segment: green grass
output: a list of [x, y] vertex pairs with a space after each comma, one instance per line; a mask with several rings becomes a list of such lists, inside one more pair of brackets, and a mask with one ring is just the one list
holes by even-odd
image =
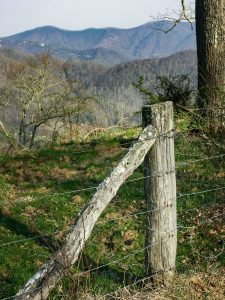
[[[0, 279], [1, 285], [0, 298], [8, 297], [14, 295], [56, 249], [60, 247], [67, 230], [95, 190], [89, 190], [64, 194], [68, 192], [97, 186], [110, 172], [116, 165], [120, 158], [124, 156], [130, 143], [136, 138], [139, 130], [130, 130], [116, 137], [105, 135], [88, 143], [78, 144], [70, 143], [27, 153], [0, 157], [0, 244], [7, 244], [0, 246]], [[59, 297], [69, 290], [73, 297], [83, 291], [95, 294], [106, 294], [145, 276], [144, 263], [144, 251], [137, 252], [134, 256], [129, 255], [143, 248], [145, 237], [145, 214], [134, 216], [129, 215], [146, 211], [144, 197], [143, 180], [124, 183], [118, 193], [103, 213], [74, 268], [69, 272], [52, 294], [50, 298]], [[178, 223], [179, 227], [177, 265], [178, 272], [186, 272], [191, 270], [196, 263], [203, 268], [209, 263], [225, 264], [224, 256], [219, 254], [223, 248], [224, 220], [219, 216], [223, 213], [225, 190], [218, 192], [212, 192], [178, 198]], [[177, 190], [179, 194], [201, 191], [225, 185], [224, 178], [224, 158], [202, 161], [178, 167], [177, 172]], [[217, 150], [204, 143], [200, 138], [191, 137], [187, 134], [177, 136], [175, 143], [177, 163], [219, 154]], [[129, 179], [136, 179], [143, 176], [143, 168], [141, 165]], [[22, 242], [10, 243], [21, 239]], [[97, 269], [91, 273], [89, 269]]]

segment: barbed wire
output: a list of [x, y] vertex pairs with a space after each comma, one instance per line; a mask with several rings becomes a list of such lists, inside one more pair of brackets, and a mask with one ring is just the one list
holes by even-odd
[[23, 243], [23, 242], [25, 243], [31, 240], [40, 239], [40, 238], [53, 236], [61, 233], [67, 232], [71, 230], [71, 228], [67, 228], [69, 229], [62, 230], [60, 231], [58, 230], [51, 233], [41, 234], [31, 237], [26, 238], [13, 241], [0, 244], [0, 248], [6, 246], [13, 245], [11, 244]]
[[[75, 190], [62, 193], [56, 193], [50, 194], [46, 194], [45, 197], [50, 196], [64, 195], [67, 194], [78, 192], [85, 191], [91, 189], [95, 189], [98, 187], [92, 186], [94, 187], [90, 187], [83, 189], [79, 189]], [[153, 140], [159, 137], [165, 136], [164, 137], [169, 133], [174, 131], [172, 129], [171, 131], [161, 134], [151, 137], [148, 138], [135, 141], [134, 144], [137, 143], [143, 143], [145, 141], [149, 140]], [[6, 205], [6, 202], [2, 203], [0, 203], [0, 206], [5, 205]], [[12, 203], [10, 204], [15, 203], [16, 200], [10, 202]], [[124, 143], [124, 145], [127, 144], [131, 144], [130, 142], [128, 143]], [[21, 197], [20, 199], [17, 200], [20, 201], [21, 201]], [[172, 137], [170, 136], [168, 136], [168, 137]]]
[[[214, 260], [223, 254], [225, 249], [225, 243], [223, 240], [222, 243], [223, 246], [221, 250], [218, 254], [214, 255], [213, 254], [211, 255], [210, 255], [206, 256], [208, 255], [203, 255], [199, 253], [198, 251], [197, 255], [200, 257], [208, 260], [212, 260], [212, 259]], [[192, 253], [194, 253], [197, 252], [196, 250], [195, 252]]]
[[[22, 239], [14, 241], [4, 243], [0, 244], [0, 248], [4, 246], [8, 246], [14, 244], [24, 242], [50, 236], [54, 236], [54, 235], [70, 231], [72, 229], [70, 228], [63, 230], [58, 230], [51, 233], [49, 233], [37, 235], [33, 237]], [[150, 210], [140, 212], [136, 213], [129, 214], [128, 216], [122, 216], [117, 218], [113, 218], [108, 220], [102, 221], [97, 222], [96, 225], [101, 224], [107, 223], [118, 220], [131, 217], [133, 216], [137, 216], [139, 215], [148, 213], [163, 209], [164, 208], [168, 208], [168, 206], [166, 206], [162, 208], [158, 208]]]
[[[103, 224], [115, 221], [132, 217], [146, 214], [157, 211], [160, 211], [164, 209], [168, 209], [168, 208], [172, 207], [172, 203], [171, 205], [163, 206], [164, 207], [155, 208], [151, 210], [147, 210], [135, 213], [128, 214], [127, 216], [123, 216], [102, 221], [98, 221], [96, 224], [96, 225], [101, 224]], [[53, 236], [57, 234], [59, 234], [70, 231], [72, 229], [70, 228], [63, 230], [58, 230], [51, 233], [42, 234], [32, 237], [24, 239], [21, 239], [13, 241], [0, 244], [0, 248], [6, 246], [23, 242], [27, 242], [28, 241], [38, 239], [45, 237]], [[202, 193], [206, 193], [210, 191], [215, 191], [223, 189], [225, 189], [225, 185], [224, 187], [215, 189], [200, 191], [202, 192], [197, 192], [198, 193], [197, 194]], [[178, 195], [177, 198], [180, 198], [185, 196], [194, 195], [196, 194], [196, 192], [195, 193], [183, 194]], [[188, 210], [185, 210], [185, 212], [191, 211], [196, 209], [197, 208], [192, 208]], [[182, 228], [182, 226], [178, 226], [177, 228]]]
[[[0, 203], [0, 207], [3, 206], [12, 204], [19, 203], [29, 202], [37, 200], [42, 200], [48, 197], [56, 196], [60, 196], [72, 194], [79, 193], [85, 191], [93, 190], [98, 188], [99, 184], [98, 186], [94, 186], [86, 188], [74, 190], [68, 191], [67, 192], [51, 193], [43, 195], [41, 195], [39, 199], [32, 198], [32, 196], [34, 195], [30, 194], [25, 197], [22, 197], [14, 200], [2, 202]], [[28, 197], [31, 197], [31, 200], [30, 198], [27, 200]]]
[[104, 221], [100, 221], [96, 223], [96, 225], [101, 224], [109, 223], [115, 221], [125, 219], [132, 217], [133, 217], [146, 214], [152, 212], [159, 211], [167, 208], [170, 206], [165, 206], [161, 208], [159, 208], [161, 207], [150, 210], [143, 211], [136, 213], [131, 213], [125, 216], [123, 216], [115, 218], [109, 219]]
[[[88, 274], [87, 273], [87, 272], [90, 273], [106, 267], [113, 264], [120, 262], [127, 259], [152, 247], [157, 244], [161, 243], [161, 242], [170, 238], [174, 236], [172, 235], [171, 237], [170, 234], [177, 232], [177, 229], [176, 229], [174, 230], [173, 230], [165, 232], [161, 232], [161, 233], [165, 233], [167, 236], [168, 234], [170, 235], [166, 238], [161, 238], [160, 240], [153, 243], [141, 249], [135, 251], [131, 253], [130, 254], [118, 259], [116, 259], [107, 263], [101, 265], [94, 268], [89, 269], [81, 272], [75, 275], [77, 277]], [[224, 246], [223, 244], [223, 248], [220, 252], [219, 255], [211, 255], [207, 257], [208, 258], [214, 258], [220, 255], [224, 252]], [[1, 300], [14, 299], [18, 296], [13, 296], [11, 297], [9, 297]], [[28, 293], [38, 290], [42, 289], [41, 288], [37, 288], [27, 292]], [[225, 214], [223, 213], [221, 214], [211, 218], [222, 216]], [[69, 230], [71, 229], [67, 229], [59, 232], [64, 232]], [[183, 228], [183, 226], [179, 226], [176, 228]], [[139, 212], [141, 213], [134, 214], [137, 215], [144, 212]], [[145, 211], [145, 213], [151, 212], [149, 211]], [[204, 222], [206, 223], [209, 221], [207, 220]], [[111, 220], [107, 220], [110, 221], [115, 220], [113, 219]], [[25, 291], [24, 295], [25, 294], [27, 293]], [[21, 240], [19, 241], [23, 241], [25, 240]], [[7, 243], [8, 245], [11, 243]], [[206, 258], [206, 257], [204, 255], [204, 258]], [[150, 210], [153, 211], [155, 210]], [[33, 237], [36, 238], [38, 237]], [[29, 239], [24, 239], [27, 240]]]
[[225, 188], [225, 186], [220, 187], [211, 189], [203, 190], [204, 191], [195, 192], [180, 194], [177, 195], [177, 198], [181, 198], [183, 197], [195, 195], [202, 194], [206, 193], [211, 192], [222, 190], [224, 190]]
[[[198, 224], [198, 228], [199, 227], [202, 225], [208, 224], [209, 222], [210, 221], [216, 218], [217, 218], [221, 217], [225, 215], [225, 212], [221, 213], [216, 215], [217, 216], [213, 216], [209, 219], [211, 220], [205, 220], [202, 222]], [[178, 225], [177, 228], [187, 228], [191, 229], [194, 227], [192, 226], [186, 226]], [[194, 208], [192, 209], [187, 210], [187, 212], [189, 212], [193, 210], [194, 210]], [[195, 224], [194, 226], [196, 226]]]
[[[161, 240], [143, 248], [135, 251], [132, 253], [122, 258], [117, 259], [110, 262], [102, 265], [77, 274], [77, 276], [81, 276], [88, 272], [92, 272], [110, 265], [117, 263], [133, 256], [167, 239], [161, 239]], [[7, 246], [17, 243], [27, 242], [28, 241], [62, 233], [67, 232], [71, 230], [71, 228], [67, 229], [53, 232], [54, 233], [43, 234], [28, 238], [0, 244], [0, 247]], [[221, 158], [225, 156], [225, 154], [220, 154], [222, 155], [217, 155], [178, 163], [177, 162], [176, 167], [186, 166], [191, 165], [195, 163]], [[162, 137], [174, 138], [175, 134], [174, 129], [164, 134], [160, 134], [154, 137], [138, 141], [131, 141], [123, 143], [120, 143], [120, 146], [130, 145], [141, 142], [141, 143], [146, 140], [150, 140]], [[157, 208], [150, 210], [130, 214], [127, 216], [123, 216], [121, 217], [99, 222], [96, 224], [102, 224], [107, 222], [111, 222], [117, 220], [145, 214], [166, 208], [168, 207], [164, 207], [160, 208]], [[82, 192], [84, 191], [88, 191], [99, 188], [97, 186], [91, 187], [64, 192], [59, 193], [47, 194], [43, 197], [67, 195]], [[225, 189], [225, 186], [195, 192], [180, 194], [177, 195], [177, 198], [180, 198], [189, 196], [202, 194], [210, 192], [213, 192]], [[141, 180], [146, 179], [150, 177], [162, 176], [166, 174], [175, 172], [175, 169], [167, 172], [163, 171], [162, 172], [158, 172], [149, 176], [145, 176], [143, 177], [126, 180], [125, 183], [127, 183]], [[77, 154], [99, 151], [96, 149], [88, 149], [83, 151], [75, 152], [75, 156]], [[21, 202], [21, 198], [10, 202], [8, 201], [4, 203], [0, 203], [0, 206], [4, 205], [13, 204], [17, 202]], [[4, 298], [4, 300], [9, 299], [13, 299], [17, 296], [12, 297]], [[172, 131], [173, 135], [169, 135]], [[182, 226], [178, 226], [178, 228], [182, 228]], [[127, 150], [126, 148], [122, 150]], [[36, 199], [30, 200], [32, 201]]]
[[194, 157], [194, 158], [198, 157], [202, 157], [202, 155], [198, 154], [183, 153], [177, 152], [176, 154], [175, 152], [175, 157], [180, 156], [178, 157], [182, 156], [189, 157]]
[[[91, 272], [96, 271], [102, 268], [104, 268], [108, 266], [119, 262], [136, 255], [137, 254], [142, 252], [148, 249], [153, 247], [153, 246], [161, 243], [162, 241], [167, 240], [173, 237], [173, 233], [176, 233], [177, 231], [177, 229], [166, 232], [159, 232], [158, 234], [164, 233], [165, 235], [169, 235], [168, 237], [166, 238], [162, 238], [162, 235], [160, 239], [160, 240], [157, 241], [150, 244], [151, 245], [146, 246], [143, 248], [135, 251], [128, 255], [118, 259], [111, 261], [110, 262], [99, 266], [79, 273], [75, 276], [81, 276], [88, 272]], [[170, 237], [170, 233], [171, 235]]]
[[[75, 277], [79, 277], [87, 274], [87, 272], [90, 273], [106, 267], [117, 263], [127, 259], [136, 255], [152, 247], [157, 244], [159, 244], [165, 240], [169, 239], [173, 237], [173, 235], [169, 236], [174, 233], [178, 230], [174, 229], [176, 230], [172, 230], [165, 233], [165, 235], [169, 234], [169, 235], [167, 238], [161, 238], [160, 240], [153, 243], [150, 244], [152, 245], [149, 245], [141, 249], [135, 251], [121, 258], [113, 260], [108, 263], [103, 264], [97, 267], [83, 271], [75, 275]], [[10, 297], [1, 299], [4, 300], [14, 299], [23, 295], [29, 294], [35, 291], [43, 289], [41, 288], [43, 287], [39, 287], [23, 293], [21, 291], [20, 293], [17, 297], [17, 295]]]
[[[167, 236], [168, 234], [170, 235], [166, 238], [161, 238], [160, 240], [153, 243], [141, 249], [135, 251], [121, 258], [113, 260], [109, 262], [93, 268], [83, 271], [75, 275], [75, 277], [79, 277], [106, 267], [112, 265], [127, 259], [136, 255], [154, 246], [155, 245], [160, 243], [174, 236], [169, 234], [177, 233], [177, 229], [166, 232], [162, 232], [165, 233]], [[223, 244], [223, 248], [218, 255], [212, 255], [207, 257], [205, 256], [202, 258], [213, 258], [217, 257], [223, 253], [224, 251], [224, 246]], [[26, 292], [20, 295], [25, 295], [30, 293], [41, 289], [41, 287], [34, 289]], [[142, 279], [137, 282], [131, 284], [130, 286], [154, 276], [158, 273], [162, 273], [160, 272], [155, 272], [154, 274], [146, 279]], [[1, 299], [4, 300], [14, 299], [19, 296], [15, 296], [17, 295], [10, 297]], [[115, 292], [117, 292], [125, 287], [119, 289]], [[111, 293], [112, 294], [107, 294], [108, 296], [113, 294]], [[220, 214], [223, 215], [225, 214]]]
[[[163, 272], [161, 271], [157, 271], [159, 272], [154, 272], [154, 274], [152, 275], [138, 280], [133, 283], [130, 284], [122, 287], [111, 293], [110, 293], [103, 295], [104, 300], [105, 298], [106, 297], [116, 295], [118, 292], [124, 289], [128, 289], [130, 287], [138, 284], [142, 282], [144, 284], [145, 281], [150, 281], [148, 280], [154, 277], [158, 274], [160, 274]], [[209, 259], [209, 258], [213, 259], [217, 258], [222, 255], [225, 249], [225, 243], [223, 243], [223, 247], [219, 254], [208, 256], [204, 256], [197, 253], [198, 255], [199, 256], [205, 259]], [[183, 255], [181, 255], [177, 257], [183, 257]]]
[[[45, 237], [53, 236], [62, 233], [67, 232], [71, 230], [71, 228], [67, 228], [69, 229], [62, 230], [60, 231], [58, 230], [51, 233], [41, 234], [33, 237], [22, 239], [17, 240], [0, 244], [0, 248], [4, 246], [8, 246], [14, 244], [25, 242], [27, 242], [31, 240], [39, 239]], [[126, 216], [122, 216], [117, 218], [113, 218], [108, 220], [102, 221], [97, 222], [96, 225], [101, 224], [109, 223], [115, 221], [128, 218], [145, 214], [152, 212], [161, 210], [165, 208], [168, 208], [168, 206], [166, 206], [162, 208], [158, 208], [150, 210], [130, 214]]]
[[[165, 206], [161, 208], [160, 207], [155, 209], [142, 211], [141, 212], [128, 214], [128, 215], [115, 218], [110, 219], [103, 221], [97, 222], [96, 225], [100, 224], [104, 224], [110, 222], [128, 218], [142, 215], [150, 213], [150, 212], [161, 211], [161, 210], [170, 208], [174, 205], [170, 204], [172, 205]], [[195, 206], [194, 208], [186, 209], [185, 208], [185, 212], [187, 212], [192, 211], [197, 209]], [[185, 228], [183, 227], [187, 228], [188, 227], [178, 225], [177, 228]], [[221, 215], [223, 215], [222, 213]]]
[[[125, 180], [124, 184], [127, 183], [141, 180], [149, 178], [156, 176], [160, 177], [166, 174], [175, 172], [175, 170], [178, 167], [191, 165], [196, 163], [220, 158], [225, 157], [225, 154], [219, 154], [221, 155], [217, 155], [200, 159], [186, 161], [184, 162], [180, 162], [175, 164], [175, 169], [166, 172], [164, 170], [148, 176], [144, 176], [137, 178]], [[65, 192], [56, 193], [41, 195], [41, 199], [51, 196], [59, 196], [78, 193], [85, 191], [96, 189], [99, 187], [97, 186], [91, 186], [93, 187], [88, 187], [86, 188], [73, 190]], [[18, 203], [26, 202], [26, 198], [31, 196], [31, 194], [28, 194], [24, 200], [24, 197], [9, 201], [2, 202], [0, 203], [0, 207], [3, 206]], [[29, 203], [31, 201], [35, 201], [35, 199], [29, 199]]]
[[[65, 192], [57, 193], [42, 195], [40, 199], [29, 199], [29, 202], [37, 200], [41, 200], [47, 198], [45, 197], [61, 196], [65, 195], [78, 193], [91, 190], [96, 189], [100, 186], [98, 185], [99, 186], [94, 186], [86, 188], [69, 191]], [[130, 182], [140, 181], [141, 180], [150, 178], [155, 177], [160, 177], [165, 175], [169, 173], [174, 173], [175, 171], [175, 169], [172, 170], [165, 172], [166, 171], [158, 172], [148, 176], [143, 176], [138, 178], [130, 179], [126, 180], [123, 184], [123, 185]], [[15, 200], [7, 201], [0, 203], [0, 207], [3, 206], [11, 204], [26, 202], [27, 202], [27, 197], [30, 197], [30, 195], [27, 195], [26, 198], [25, 198], [19, 198]], [[201, 159], [195, 160], [190, 161], [190, 162], [190, 164], [205, 160], [210, 160], [216, 158], [220, 158], [225, 156], [225, 154], [220, 155], [214, 156], [205, 159]], [[219, 188], [208, 190], [205, 192], [212, 191], [219, 189], [223, 189], [223, 187], [219, 187]], [[189, 162], [183, 162], [182, 161], [181, 165], [184, 165], [184, 163], [187, 165]], [[198, 194], [203, 192], [196, 192], [195, 194]], [[176, 197], [181, 197], [181, 195], [179, 195]], [[189, 194], [184, 194], [187, 195], [191, 195]], [[192, 193], [190, 194], [194, 194], [195, 193]]]
[[219, 154], [221, 155], [210, 156], [212, 157], [207, 157], [199, 159], [192, 160], [185, 162], [179, 162], [175, 165], [178, 166], [182, 166], [191, 165], [198, 162], [212, 160], [220, 158], [225, 157], [225, 154]]

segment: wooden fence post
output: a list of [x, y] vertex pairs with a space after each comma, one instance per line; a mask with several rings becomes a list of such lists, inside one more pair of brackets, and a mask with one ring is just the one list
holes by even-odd
[[145, 259], [147, 277], [161, 272], [163, 277], [171, 276], [175, 268], [176, 257], [177, 239], [176, 201], [176, 185], [175, 168], [174, 145], [173, 114], [173, 105], [171, 101], [149, 106], [144, 106], [142, 110], [143, 122], [143, 128], [150, 124], [156, 129], [158, 136], [155, 143], [145, 157], [144, 168], [145, 181], [144, 186], [148, 212], [147, 215], [146, 244]]

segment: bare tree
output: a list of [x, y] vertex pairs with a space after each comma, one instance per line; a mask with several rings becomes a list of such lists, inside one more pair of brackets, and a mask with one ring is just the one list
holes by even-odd
[[185, 0], [181, 0], [181, 9], [177, 12], [173, 11], [174, 16], [172, 16], [170, 12], [167, 12], [163, 14], [160, 13], [157, 17], [153, 16], [151, 16], [152, 19], [161, 20], [168, 20], [172, 22], [172, 26], [166, 29], [158, 28], [154, 28], [154, 29], [162, 31], [166, 33], [168, 33], [174, 29], [177, 25], [183, 21], [187, 21], [191, 26], [193, 28], [194, 15], [193, 12], [193, 6], [192, 4], [188, 5], [186, 4]]
[[[57, 120], [61, 119], [63, 123], [69, 120], [70, 125], [76, 118], [76, 122], [79, 122], [81, 115], [87, 111], [87, 107], [92, 98], [86, 94], [81, 85], [73, 81], [67, 77], [63, 64], [59, 61], [53, 58], [48, 54], [33, 56], [20, 61], [13, 60], [1, 67], [5, 77], [6, 83], [2, 90], [1, 96], [6, 102], [2, 101], [6, 108], [10, 106], [12, 110], [16, 110], [18, 117], [15, 121], [17, 130], [18, 141], [19, 145], [27, 146], [32, 149], [37, 132], [41, 125], [45, 125], [53, 120]], [[2, 131], [5, 135], [10, 132], [2, 121]]]

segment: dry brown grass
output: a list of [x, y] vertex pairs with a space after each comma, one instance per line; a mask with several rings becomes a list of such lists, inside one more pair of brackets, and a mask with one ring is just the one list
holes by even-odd
[[176, 274], [172, 279], [165, 282], [159, 282], [156, 288], [153, 288], [151, 284], [149, 284], [147, 280], [125, 287], [111, 294], [103, 296], [98, 295], [94, 296], [92, 295], [88, 295], [80, 296], [79, 299], [86, 300], [197, 300], [201, 299], [214, 300], [225, 300], [225, 268], [220, 268], [216, 265], [212, 265], [207, 268], [206, 272], [200, 272], [196, 271], [189, 274]]

